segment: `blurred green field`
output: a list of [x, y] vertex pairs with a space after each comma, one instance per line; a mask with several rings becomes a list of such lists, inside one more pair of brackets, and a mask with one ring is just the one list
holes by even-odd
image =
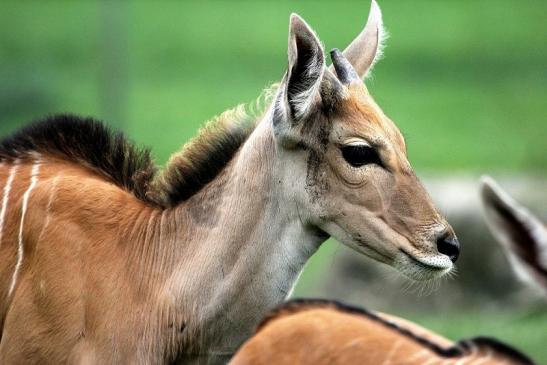
[[[281, 78], [286, 64], [287, 19], [292, 10], [306, 18], [324, 41], [326, 49], [345, 46], [360, 31], [368, 12], [368, 1], [340, 2], [158, 2], [12, 2], [3, 3], [0, 13], [0, 134], [5, 134], [32, 118], [48, 113], [63, 111], [96, 116], [125, 129], [137, 142], [153, 146], [158, 161], [163, 161], [193, 135], [204, 121], [231, 106], [254, 99], [262, 88]], [[543, 170], [546, 164], [547, 108], [547, 46], [545, 42], [547, 3], [543, 1], [450, 1], [381, 1], [386, 25], [391, 34], [384, 61], [379, 64], [369, 86], [381, 106], [399, 125], [407, 137], [411, 159], [418, 170], [497, 170], [502, 169]]]
[[[298, 11], [318, 33], [327, 48], [344, 48], [361, 29], [368, 14], [368, 1], [327, 1], [123, 2], [7, 1], [0, 4], [0, 136], [4, 136], [32, 119], [55, 112], [69, 112], [96, 117], [124, 130], [139, 144], [149, 145], [160, 163], [196, 133], [201, 124], [229, 107], [254, 100], [263, 88], [280, 79], [286, 67], [286, 42], [289, 13]], [[540, 0], [473, 0], [445, 1], [423, 0], [406, 1], [380, 0], [386, 26], [391, 35], [385, 55], [367, 84], [384, 110], [400, 127], [407, 139], [411, 161], [419, 172], [500, 171], [534, 172], [544, 175], [547, 164], [547, 45], [545, 41], [547, 2]], [[412, 318], [454, 339], [480, 334], [495, 335], [528, 351], [539, 360], [547, 358], [547, 348], [544, 344], [547, 318], [544, 313], [516, 318], [514, 314], [482, 314], [441, 316], [421, 313]], [[296, 291], [297, 295], [305, 295], [313, 284], [314, 274], [328, 263], [333, 254], [335, 244], [329, 242], [309, 265]]]
[[405, 317], [419, 323], [425, 327], [441, 333], [446, 337], [455, 340], [474, 337], [479, 335], [495, 337], [529, 355], [539, 364], [544, 364], [547, 359], [547, 347], [545, 341], [545, 334], [547, 327], [547, 311], [542, 309], [528, 313], [486, 312], [480, 313], [455, 313], [439, 314], [435, 316], [421, 314], [409, 315]]

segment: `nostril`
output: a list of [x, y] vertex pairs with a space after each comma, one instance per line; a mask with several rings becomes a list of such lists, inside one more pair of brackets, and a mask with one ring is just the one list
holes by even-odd
[[458, 258], [460, 251], [460, 246], [459, 242], [455, 236], [451, 235], [444, 235], [437, 240], [437, 248], [439, 253], [443, 254], [448, 256], [452, 262], [455, 262]]

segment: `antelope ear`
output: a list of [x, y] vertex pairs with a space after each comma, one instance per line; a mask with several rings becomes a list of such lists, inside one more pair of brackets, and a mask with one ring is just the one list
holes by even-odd
[[362, 31], [350, 44], [342, 53], [352, 65], [362, 79], [368, 75], [375, 63], [381, 58], [383, 46], [382, 42], [388, 37], [383, 27], [382, 16], [381, 11], [376, 1], [372, 0], [369, 16], [366, 25]]
[[286, 103], [289, 110], [290, 117], [294, 120], [298, 120], [306, 116], [317, 97], [319, 88], [325, 67], [325, 59], [323, 49], [319, 40], [314, 32], [302, 18], [293, 13], [290, 18], [290, 22], [288, 46], [288, 55], [289, 67], [286, 79]]
[[514, 268], [521, 277], [536, 284], [540, 284], [547, 290], [547, 232], [545, 226], [532, 214], [525, 208], [520, 205], [504, 191], [492, 178], [484, 176], [481, 180], [480, 190], [486, 221], [492, 233], [502, 245], [508, 253]]

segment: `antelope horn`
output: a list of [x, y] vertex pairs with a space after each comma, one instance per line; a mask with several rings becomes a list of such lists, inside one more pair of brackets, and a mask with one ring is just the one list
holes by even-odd
[[332, 61], [333, 66], [339, 79], [344, 85], [348, 85], [354, 82], [361, 82], [361, 79], [351, 64], [342, 53], [339, 49], [335, 48], [330, 53]]

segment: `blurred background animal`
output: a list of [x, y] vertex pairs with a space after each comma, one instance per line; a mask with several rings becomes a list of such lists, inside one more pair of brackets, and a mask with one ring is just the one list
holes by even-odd
[[512, 267], [518, 276], [527, 283], [538, 288], [547, 294], [547, 230], [544, 224], [531, 212], [515, 200], [506, 192], [490, 177], [484, 177], [481, 182], [481, 196], [485, 214], [485, 218], [491, 231], [504, 250]]

